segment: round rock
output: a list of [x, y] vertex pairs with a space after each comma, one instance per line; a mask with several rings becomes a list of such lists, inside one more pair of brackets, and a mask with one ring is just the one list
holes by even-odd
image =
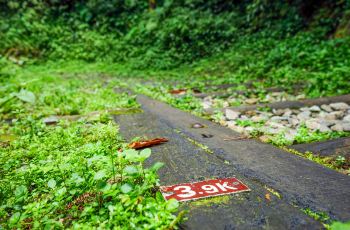
[[335, 110], [346, 110], [350, 108], [350, 106], [347, 104], [343, 102], [339, 102], [337, 103], [333, 103], [329, 105], [329, 106]]
[[240, 112], [232, 110], [233, 109], [226, 109], [225, 111], [225, 115], [227, 119], [231, 120], [235, 120], [236, 119], [240, 116]]
[[321, 104], [321, 109], [322, 109], [327, 112], [332, 112], [333, 111], [331, 107], [328, 105], [324, 105], [326, 104], [322, 105]]

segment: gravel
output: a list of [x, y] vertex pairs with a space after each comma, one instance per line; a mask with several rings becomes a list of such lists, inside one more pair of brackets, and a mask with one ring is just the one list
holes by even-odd
[[[217, 107], [225, 108], [225, 115], [220, 123], [227, 126], [237, 132], [247, 134], [255, 130], [259, 131], [264, 133], [264, 138], [269, 135], [284, 133], [285, 138], [288, 140], [293, 141], [297, 133], [298, 128], [304, 125], [311, 131], [329, 132], [336, 131], [350, 131], [350, 106], [346, 103], [342, 102], [304, 107], [297, 109], [273, 109], [270, 111], [261, 111], [257, 110], [244, 112], [239, 112], [229, 108], [230, 106], [238, 104], [272, 103], [279, 101], [304, 99], [305, 95], [294, 96], [283, 92], [274, 92], [266, 95], [265, 98], [261, 98], [255, 97], [249, 98], [242, 95], [234, 95], [224, 100], [220, 99], [214, 99], [211, 97], [207, 97], [203, 100], [202, 104], [205, 109], [211, 109]], [[262, 125], [243, 127], [237, 125], [238, 119], [239, 121], [248, 120], [261, 124]]]
[[[229, 127], [234, 130], [241, 133], [248, 133], [254, 130], [257, 130], [269, 135], [284, 133], [284, 137], [289, 141], [293, 141], [297, 133], [298, 128], [304, 125], [311, 131], [317, 131], [325, 133], [335, 131], [350, 131], [350, 111], [345, 109], [349, 106], [345, 103], [334, 103], [330, 105], [304, 107], [299, 109], [285, 109], [273, 110], [270, 112], [253, 111], [242, 113], [230, 109], [226, 109], [226, 118], [230, 123]], [[237, 120], [250, 120], [254, 122], [264, 122], [263, 127], [239, 127], [236, 123]]]

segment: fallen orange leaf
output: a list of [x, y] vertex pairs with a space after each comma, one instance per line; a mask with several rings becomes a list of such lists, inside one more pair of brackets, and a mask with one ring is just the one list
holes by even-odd
[[149, 147], [163, 143], [168, 141], [168, 139], [164, 138], [154, 138], [156, 139], [147, 140], [136, 142], [130, 143], [128, 146], [133, 149], [139, 149]]
[[177, 89], [173, 90], [170, 90], [169, 93], [172, 94], [181, 94], [186, 92], [188, 90], [186, 89]]
[[269, 193], [267, 193], [266, 192], [265, 197], [268, 201], [271, 201], [271, 198]]

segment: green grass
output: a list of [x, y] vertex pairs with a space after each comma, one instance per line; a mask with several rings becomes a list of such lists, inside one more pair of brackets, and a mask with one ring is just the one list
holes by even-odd
[[[135, 228], [152, 229], [175, 228], [181, 217], [176, 217], [178, 203], [174, 200], [166, 202], [157, 190], [159, 183], [156, 171], [163, 165], [159, 162], [147, 169], [141, 163], [151, 155], [150, 148], [142, 151], [127, 150], [127, 145], [119, 134], [118, 127], [112, 120], [107, 110], [118, 108], [139, 108], [134, 96], [114, 93], [112, 88], [121, 86], [117, 78], [111, 79], [107, 77], [103, 78], [92, 75], [85, 75], [81, 65], [77, 64], [69, 70], [46, 66], [20, 68], [9, 66], [2, 70], [1, 98], [9, 101], [4, 103], [0, 114], [1, 118], [0, 129], [1, 137], [0, 144], [0, 228], [112, 228], [131, 229]], [[42, 119], [50, 115], [73, 115], [80, 114], [79, 120], [71, 120], [64, 116], [56, 125], [45, 125]], [[93, 120], [87, 115], [93, 111], [100, 111]], [[81, 73], [78, 75], [70, 74], [75, 71]]]

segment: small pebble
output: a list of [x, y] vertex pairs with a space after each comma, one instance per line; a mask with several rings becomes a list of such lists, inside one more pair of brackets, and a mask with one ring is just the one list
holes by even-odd
[[204, 128], [205, 126], [199, 123], [195, 123], [191, 125], [191, 128]]

